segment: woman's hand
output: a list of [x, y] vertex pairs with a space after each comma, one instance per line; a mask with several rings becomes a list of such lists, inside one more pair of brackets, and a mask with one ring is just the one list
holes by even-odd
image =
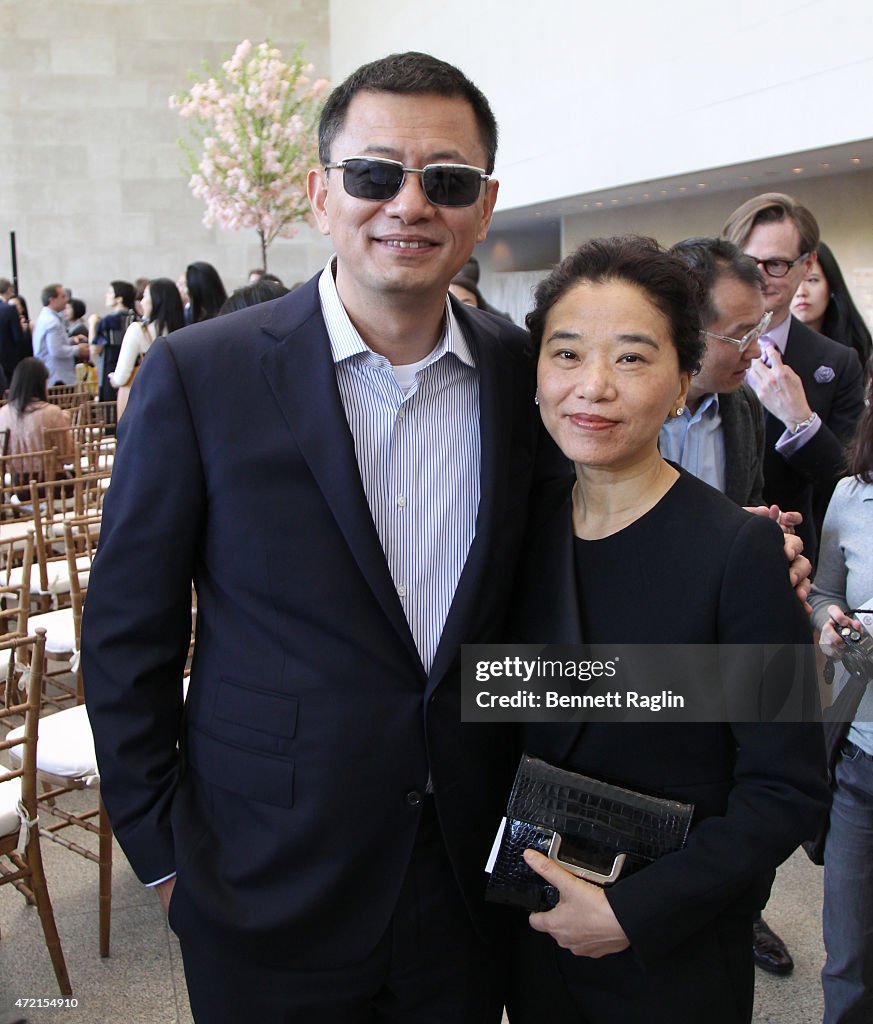
[[628, 949], [630, 944], [610, 905], [602, 888], [578, 878], [538, 852], [529, 849], [523, 854], [526, 864], [560, 892], [560, 903], [551, 911], [531, 914], [529, 919], [532, 929], [550, 934], [560, 946], [569, 950], [575, 955], [596, 958]]

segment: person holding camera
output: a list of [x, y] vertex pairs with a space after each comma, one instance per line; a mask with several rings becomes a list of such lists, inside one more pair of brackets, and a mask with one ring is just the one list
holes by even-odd
[[[873, 858], [873, 692], [868, 686], [857, 688], [860, 698], [839, 749], [832, 773], [833, 801], [824, 851], [824, 891], [823, 932], [827, 958], [822, 974], [825, 1008], [823, 1024], [859, 1024], [873, 1020], [873, 878], [869, 869]], [[820, 643], [825, 652], [838, 657], [847, 645], [839, 631], [848, 627], [861, 633], [864, 627], [855, 616], [862, 609], [869, 609], [873, 591], [873, 553], [869, 541], [873, 528], [873, 407], [869, 403], [861, 418], [849, 457], [850, 476], [838, 483], [824, 519], [819, 566], [810, 596], [814, 625], [822, 631]], [[850, 674], [843, 665], [835, 673], [835, 697], [848, 682]]]

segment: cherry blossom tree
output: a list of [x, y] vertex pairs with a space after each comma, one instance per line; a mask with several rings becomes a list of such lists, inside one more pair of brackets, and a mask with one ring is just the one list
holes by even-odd
[[299, 47], [287, 64], [279, 51], [266, 42], [255, 45], [247, 39], [238, 45], [233, 55], [216, 74], [204, 63], [207, 81], [196, 81], [187, 92], [170, 97], [170, 107], [190, 121], [190, 140], [179, 140], [186, 158], [192, 193], [207, 204], [203, 224], [233, 230], [254, 228], [260, 238], [263, 266], [267, 268], [267, 251], [274, 238], [295, 236], [300, 222], [310, 220], [305, 180], [309, 169], [317, 165], [317, 123], [329, 85], [325, 79], [312, 80], [313, 65], [305, 63]]

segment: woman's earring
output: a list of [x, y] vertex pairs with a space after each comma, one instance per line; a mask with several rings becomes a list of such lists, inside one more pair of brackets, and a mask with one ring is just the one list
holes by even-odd
[[540, 402], [538, 392], [538, 390], [535, 394], [534, 400], [534, 404], [539, 407]]
[[684, 407], [683, 405], [679, 405], [676, 409], [675, 411], [675, 415], [677, 418], [681, 416], [684, 412]]

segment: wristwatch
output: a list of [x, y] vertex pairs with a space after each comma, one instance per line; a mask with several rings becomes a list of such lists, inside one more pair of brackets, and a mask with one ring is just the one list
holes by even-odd
[[813, 424], [817, 418], [818, 414], [813, 411], [809, 417], [795, 424], [791, 431], [792, 434], [796, 434], [802, 430], [807, 428]]

